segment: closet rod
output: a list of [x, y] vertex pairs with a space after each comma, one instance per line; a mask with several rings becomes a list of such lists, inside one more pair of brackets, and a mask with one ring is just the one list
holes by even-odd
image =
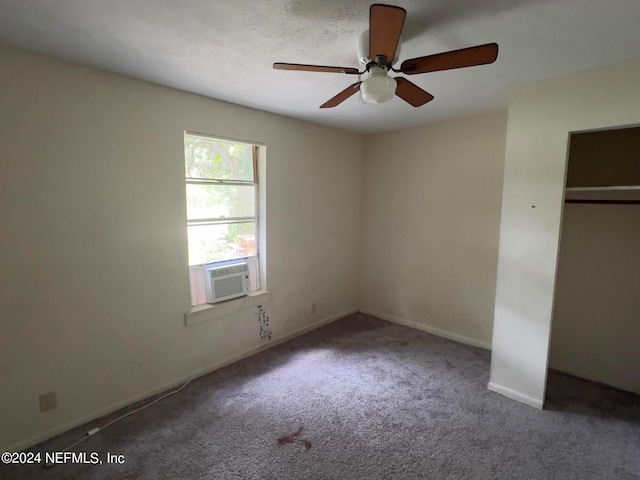
[[640, 205], [640, 200], [599, 200], [577, 199], [565, 199], [565, 203], [582, 204], [605, 204], [626, 205]]

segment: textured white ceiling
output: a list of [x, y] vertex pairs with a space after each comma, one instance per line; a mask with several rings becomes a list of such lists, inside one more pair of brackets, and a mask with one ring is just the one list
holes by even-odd
[[106, 0], [0, 0], [0, 39], [14, 45], [207, 96], [310, 121], [361, 132], [387, 131], [505, 107], [508, 87], [609, 64], [640, 56], [640, 0], [388, 0], [408, 11], [400, 60], [497, 41], [501, 49], [496, 64], [413, 76], [409, 79], [435, 96], [435, 100], [417, 109], [397, 98], [383, 105], [363, 105], [356, 94], [336, 108], [319, 110], [318, 106], [357, 80], [357, 76], [323, 73], [273, 71], [273, 62], [305, 63], [358, 67], [355, 49], [356, 36], [368, 27], [369, 0], [357, 0]]

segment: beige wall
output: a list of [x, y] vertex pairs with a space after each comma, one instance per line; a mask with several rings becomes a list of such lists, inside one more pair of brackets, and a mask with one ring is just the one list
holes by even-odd
[[367, 137], [359, 309], [389, 319], [464, 342], [489, 348], [491, 340], [497, 259], [497, 251], [506, 129], [506, 113], [464, 119], [398, 132]]
[[510, 397], [537, 407], [542, 407], [544, 400], [560, 230], [569, 132], [637, 124], [640, 120], [640, 60], [625, 63], [516, 88], [512, 93], [509, 106], [500, 242], [492, 350], [492, 360], [490, 388]]
[[[0, 450], [19, 449], [79, 423], [208, 370], [261, 346], [255, 307], [186, 328], [183, 317], [189, 308], [182, 130], [263, 143], [267, 146], [267, 282], [273, 298], [266, 306], [276, 340], [355, 309], [360, 232], [364, 137], [281, 117], [22, 52], [4, 46], [0, 48], [0, 288], [0, 416]], [[59, 408], [42, 414], [38, 410], [38, 394], [56, 390]], [[318, 313], [311, 315], [310, 303], [317, 302]]]

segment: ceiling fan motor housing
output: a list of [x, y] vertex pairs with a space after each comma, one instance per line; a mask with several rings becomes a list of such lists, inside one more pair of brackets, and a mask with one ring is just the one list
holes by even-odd
[[[369, 59], [369, 30], [367, 29], [358, 36], [356, 44], [356, 48], [359, 64], [365, 67], [376, 59]], [[391, 65], [393, 65], [397, 62], [399, 57], [400, 57], [401, 51], [402, 38], [400, 36], [398, 42], [393, 60], [391, 61]]]

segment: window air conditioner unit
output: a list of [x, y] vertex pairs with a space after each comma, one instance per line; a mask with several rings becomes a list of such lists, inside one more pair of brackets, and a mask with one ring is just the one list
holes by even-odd
[[212, 267], [205, 270], [206, 297], [207, 303], [214, 303], [242, 296], [246, 296], [249, 292], [249, 269], [247, 261], [238, 263], [226, 264]]

